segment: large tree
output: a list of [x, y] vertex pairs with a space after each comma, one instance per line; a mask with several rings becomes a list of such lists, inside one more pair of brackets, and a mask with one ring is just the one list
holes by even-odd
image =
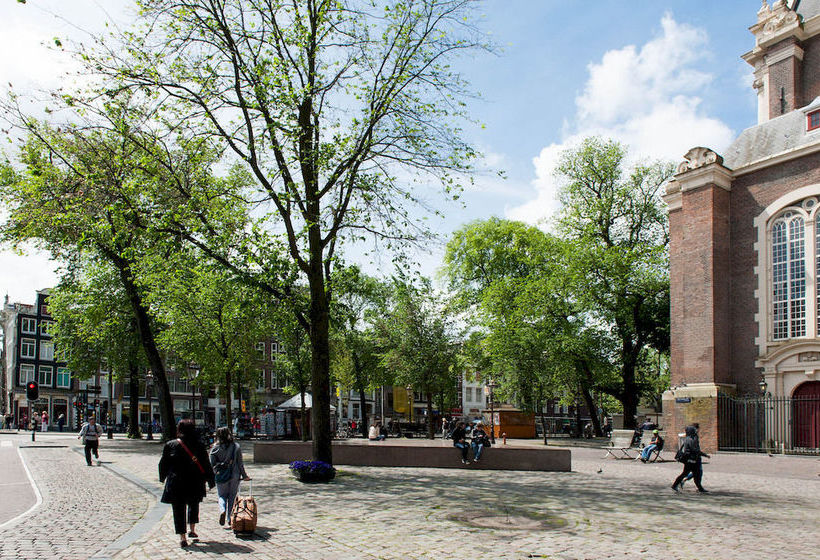
[[121, 35], [106, 51], [86, 54], [91, 69], [108, 77], [111, 96], [124, 89], [140, 92], [157, 103], [158, 119], [178, 135], [215, 137], [254, 175], [263, 204], [259, 226], [240, 243], [208, 235], [210, 224], [197, 231], [174, 215], [163, 223], [167, 230], [190, 242], [250, 282], [284, 300], [288, 297], [272, 280], [258, 277], [260, 263], [236, 256], [256, 251], [254, 232], [274, 231], [309, 286], [309, 311], [297, 317], [310, 336], [312, 361], [313, 419], [313, 454], [316, 459], [331, 461], [329, 370], [329, 318], [334, 260], [341, 241], [371, 235], [391, 243], [421, 240], [429, 233], [407, 205], [424, 199], [413, 179], [425, 185], [438, 181], [452, 195], [475, 153], [462, 140], [454, 123], [464, 116], [464, 83], [450, 65], [455, 56], [483, 47], [473, 26], [473, 0], [422, 0], [371, 2], [364, 0], [142, 0], [137, 2], [145, 25]]
[[123, 133], [88, 129], [78, 125], [50, 126], [20, 115], [20, 121], [28, 132], [28, 137], [21, 149], [18, 164], [5, 163], [0, 186], [0, 198], [8, 210], [8, 217], [0, 229], [0, 239], [18, 245], [32, 240], [56, 256], [68, 260], [81, 258], [85, 255], [104, 261], [114, 269], [133, 314], [135, 326], [158, 392], [164, 439], [174, 437], [174, 414], [165, 365], [156, 341], [156, 325], [145, 299], [145, 290], [138, 277], [141, 261], [145, 255], [162, 248], [142, 225], [151, 213], [151, 188], [162, 184], [163, 180], [155, 171], [146, 167], [142, 151], [132, 143], [124, 141]]
[[424, 395], [427, 404], [428, 438], [433, 440], [435, 429], [433, 418], [433, 399], [453, 387], [460, 374], [459, 341], [457, 329], [441, 297], [437, 295], [428, 279], [411, 280], [398, 278], [393, 281], [391, 302], [386, 315], [375, 324], [382, 349], [381, 360], [382, 366], [391, 371], [399, 385], [408, 386]]
[[576, 148], [564, 152], [555, 173], [563, 183], [560, 193], [562, 208], [558, 217], [558, 231], [572, 246], [573, 258], [566, 272], [578, 288], [574, 290], [579, 302], [598, 321], [610, 327], [612, 337], [617, 341], [616, 353], [619, 370], [619, 382], [603, 387], [604, 391], [618, 399], [623, 406], [625, 428], [635, 427], [638, 402], [645, 385], [639, 377], [641, 361], [650, 347], [662, 351], [668, 348], [669, 319], [668, 222], [660, 197], [660, 189], [672, 174], [672, 164], [658, 163], [629, 165], [626, 148], [614, 141], [588, 137]]
[[102, 363], [106, 364], [114, 379], [128, 383], [130, 391], [128, 437], [140, 438], [139, 415], [139, 389], [140, 373], [148, 367], [137, 332], [136, 321], [131, 306], [116, 270], [105, 259], [77, 258], [64, 272], [57, 287], [49, 295], [49, 310], [55, 321], [53, 332], [56, 351], [77, 379], [86, 379], [98, 371]]
[[[143, 267], [151, 272], [144, 274], [152, 310], [166, 325], [158, 337], [158, 341], [167, 352], [181, 359], [182, 365], [195, 364], [199, 374], [195, 383], [201, 387], [215, 386], [226, 398], [226, 425], [232, 426], [232, 400], [242, 397], [231, 390], [243, 372], [251, 371], [258, 358], [257, 343], [270, 337], [272, 326], [272, 305], [258, 292], [225, 273], [224, 269], [190, 251], [181, 251], [168, 258], [152, 260], [152, 265]], [[247, 382], [253, 381], [249, 376], [245, 376]]]

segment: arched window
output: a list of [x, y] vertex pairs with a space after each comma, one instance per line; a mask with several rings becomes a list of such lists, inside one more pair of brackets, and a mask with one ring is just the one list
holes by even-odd
[[[806, 336], [806, 277], [805, 222], [801, 215], [792, 211], [787, 211], [773, 223], [771, 231], [772, 277], [772, 310], [773, 340], [779, 340]], [[815, 242], [820, 244], [820, 238]]]

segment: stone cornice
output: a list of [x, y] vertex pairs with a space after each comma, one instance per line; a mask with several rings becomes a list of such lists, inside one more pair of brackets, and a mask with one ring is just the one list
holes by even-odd
[[662, 196], [662, 198], [667, 205], [670, 212], [678, 210], [682, 207], [682, 196], [680, 188], [680, 183], [673, 179], [667, 183], [665, 192]]
[[[689, 191], [712, 184], [723, 188], [727, 191], [731, 190], [731, 184], [734, 177], [731, 170], [723, 166], [723, 158], [715, 152], [705, 147], [696, 147], [689, 150], [685, 156], [685, 160], [678, 165], [678, 173], [673, 177], [681, 193]], [[667, 194], [673, 194], [668, 186]]]

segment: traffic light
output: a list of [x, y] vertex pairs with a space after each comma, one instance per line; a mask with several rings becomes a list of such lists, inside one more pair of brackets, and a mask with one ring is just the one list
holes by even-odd
[[26, 391], [27, 399], [31, 401], [37, 400], [39, 396], [39, 389], [37, 381], [29, 381], [26, 386]]

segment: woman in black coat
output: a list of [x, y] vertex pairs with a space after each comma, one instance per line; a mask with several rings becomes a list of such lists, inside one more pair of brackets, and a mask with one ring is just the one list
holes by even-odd
[[180, 535], [180, 545], [184, 547], [188, 546], [185, 528], [187, 507], [187, 520], [190, 529], [187, 535], [196, 539], [195, 525], [199, 520], [199, 505], [206, 494], [205, 483], [210, 488], [215, 487], [214, 474], [205, 449], [197, 436], [194, 422], [189, 419], [184, 419], [179, 422], [177, 429], [178, 439], [168, 441], [164, 447], [162, 457], [159, 463], [159, 482], [166, 482], [161, 502], [172, 504], [174, 519], [175, 533]]

